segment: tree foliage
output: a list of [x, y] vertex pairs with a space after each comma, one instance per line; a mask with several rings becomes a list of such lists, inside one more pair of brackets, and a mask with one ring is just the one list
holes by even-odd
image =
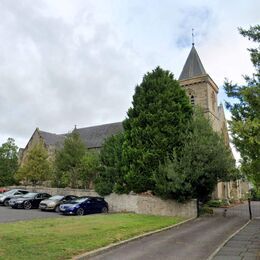
[[100, 161], [101, 165], [100, 169], [99, 174], [95, 182], [95, 190], [102, 196], [110, 194], [113, 191], [120, 193], [124, 191], [124, 178], [122, 170], [124, 166], [122, 155], [122, 148], [124, 140], [124, 133], [120, 133], [112, 136], [106, 140], [100, 152]]
[[73, 131], [67, 135], [65, 139], [63, 148], [57, 151], [56, 150], [55, 163], [55, 168], [54, 183], [59, 187], [64, 187], [69, 186], [73, 188], [77, 188], [81, 185], [79, 183], [81, 172], [81, 161], [83, 157], [86, 153], [86, 147], [77, 131]]
[[42, 142], [40, 142], [37, 144], [29, 150], [28, 155], [26, 159], [24, 164], [19, 168], [15, 176], [18, 181], [22, 181], [26, 183], [32, 183], [33, 185], [40, 184], [44, 181], [49, 180], [49, 179], [51, 175], [51, 164], [48, 160], [48, 153]]
[[81, 180], [84, 187], [84, 188], [88, 188], [91, 187], [94, 182], [95, 182], [96, 176], [100, 167], [100, 160], [98, 152], [90, 151], [87, 150], [85, 154], [81, 159], [80, 166], [80, 180]]
[[230, 125], [233, 141], [242, 158], [241, 163], [241, 169], [258, 188], [260, 187], [260, 157], [259, 159], [260, 151], [260, 44], [260, 25], [257, 25], [246, 30], [240, 28], [239, 31], [243, 36], [248, 38], [259, 45], [255, 48], [250, 48], [249, 50], [252, 62], [256, 72], [251, 76], [243, 76], [247, 84], [240, 86], [226, 80], [225, 85], [225, 89], [227, 96], [235, 99], [234, 103], [228, 102], [226, 104], [227, 108], [232, 112], [232, 120], [230, 121]]
[[15, 182], [14, 177], [14, 175], [18, 168], [18, 156], [17, 151], [18, 149], [13, 138], [8, 138], [7, 142], [3, 143], [0, 147], [0, 186], [4, 186], [13, 184]]
[[80, 135], [77, 131], [73, 131], [73, 132], [67, 135], [65, 139], [63, 148], [57, 151], [56, 150], [55, 162], [55, 166], [53, 180], [55, 186], [61, 187], [84, 188], [88, 188], [94, 180], [100, 165], [99, 158], [99, 154], [96, 152], [89, 151], [86, 146], [81, 139]]
[[164, 162], [167, 157], [172, 156], [172, 150], [181, 147], [184, 142], [184, 138], [183, 133], [192, 115], [192, 109], [184, 90], [170, 72], [157, 67], [156, 69], [148, 73], [144, 76], [141, 84], [136, 87], [133, 98], [132, 107], [128, 110], [127, 117], [123, 123], [125, 131], [125, 140], [123, 146], [123, 156], [126, 163], [125, 178], [126, 185], [129, 191], [141, 192], [149, 190], [154, 190], [155, 185], [154, 176], [158, 173], [159, 163]]
[[[186, 142], [177, 156], [174, 156], [165, 163], [160, 165], [159, 173], [156, 177], [156, 190], [158, 194], [164, 197], [176, 199], [182, 201], [192, 198], [198, 198], [204, 202], [213, 191], [218, 181], [227, 181], [236, 177], [235, 161], [232, 156], [231, 151], [225, 145], [221, 137], [215, 132], [214, 132], [208, 119], [206, 119], [201, 111], [197, 109], [194, 114], [193, 120], [189, 125]], [[176, 153], [176, 149], [174, 149], [174, 153]]]

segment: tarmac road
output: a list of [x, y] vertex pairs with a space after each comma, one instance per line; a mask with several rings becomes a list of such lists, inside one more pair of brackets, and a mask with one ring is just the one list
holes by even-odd
[[64, 217], [54, 212], [43, 212], [37, 209], [26, 210], [22, 209], [13, 209], [9, 207], [1, 206], [0, 207], [0, 223], [13, 222], [18, 221], [35, 219], [42, 218], [51, 218]]
[[201, 217], [186, 223], [178, 227], [165, 231], [137, 240], [128, 243], [99, 255], [95, 256], [89, 259], [96, 260], [110, 260], [115, 259], [134, 260], [146, 260], [150, 259], [163, 260], [201, 260], [206, 259], [231, 235], [241, 227], [249, 220], [248, 215], [248, 209], [246, 205], [241, 205], [232, 209], [228, 209], [226, 217], [223, 216], [223, 209], [219, 209], [213, 216]]

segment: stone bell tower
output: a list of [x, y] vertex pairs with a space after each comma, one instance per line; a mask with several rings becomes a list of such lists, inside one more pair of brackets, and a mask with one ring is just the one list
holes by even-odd
[[218, 103], [217, 101], [218, 87], [208, 74], [206, 72], [204, 68], [197, 52], [193, 43], [192, 47], [184, 66], [179, 78], [180, 85], [186, 90], [187, 95], [190, 97], [191, 104], [200, 106], [203, 110], [206, 116], [211, 120], [213, 129], [218, 132], [218, 122], [219, 118], [218, 117]]

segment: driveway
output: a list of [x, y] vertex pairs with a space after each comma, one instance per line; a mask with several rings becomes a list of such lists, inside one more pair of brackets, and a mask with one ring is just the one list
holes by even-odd
[[41, 218], [53, 218], [62, 217], [62, 216], [54, 212], [41, 212], [40, 210], [36, 209], [27, 210], [21, 209], [13, 209], [8, 207], [0, 206], [0, 223], [13, 222], [17, 221], [34, 219]]
[[142, 239], [133, 241], [94, 257], [89, 258], [93, 260], [103, 260], [122, 259], [127, 260], [140, 259], [144, 260], [148, 259], [177, 260], [183, 260], [187, 259], [198, 260], [206, 259], [232, 234], [245, 224], [248, 220], [248, 209], [246, 204], [228, 210], [225, 218], [223, 215], [223, 209], [218, 209], [214, 215], [199, 218], [184, 224], [178, 227], [149, 236]]

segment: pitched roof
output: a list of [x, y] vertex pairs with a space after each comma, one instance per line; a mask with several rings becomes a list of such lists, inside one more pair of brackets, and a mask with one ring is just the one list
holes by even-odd
[[191, 78], [196, 76], [205, 75], [207, 74], [204, 68], [197, 52], [194, 46], [192, 46], [192, 48], [186, 61], [182, 71], [180, 75], [179, 80], [183, 80]]
[[65, 138], [65, 135], [60, 135], [47, 132], [39, 130], [39, 132], [41, 136], [44, 140], [46, 145], [53, 145], [62, 144]]
[[88, 148], [97, 148], [102, 147], [103, 143], [104, 143], [105, 139], [111, 136], [123, 131], [123, 127], [122, 122], [116, 122], [118, 123], [113, 123], [102, 125], [101, 125], [90, 127], [76, 129], [76, 130], [80, 135], [82, 139]]
[[[122, 122], [116, 122], [118, 123], [113, 123], [95, 126], [83, 128], [76, 129], [73, 131], [77, 131], [88, 148], [98, 148], [102, 147], [103, 143], [104, 143], [105, 139], [111, 136], [123, 131], [123, 127]], [[55, 134], [43, 131], [39, 131], [41, 136], [44, 140], [47, 146], [48, 145], [59, 146], [63, 144], [64, 140], [65, 140], [66, 134]]]

